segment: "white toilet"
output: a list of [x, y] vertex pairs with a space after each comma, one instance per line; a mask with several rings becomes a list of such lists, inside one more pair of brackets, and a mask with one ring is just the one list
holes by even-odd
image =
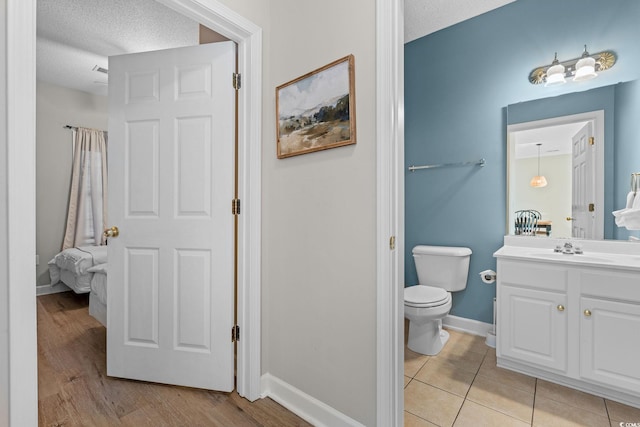
[[464, 247], [451, 247], [418, 245], [412, 251], [416, 266], [419, 285], [404, 288], [404, 309], [405, 317], [410, 321], [409, 328], [408, 347], [413, 351], [427, 355], [436, 355], [441, 351], [449, 337], [449, 332], [442, 330], [442, 320], [450, 311], [452, 304], [451, 292], [462, 290], [466, 288], [471, 250]]

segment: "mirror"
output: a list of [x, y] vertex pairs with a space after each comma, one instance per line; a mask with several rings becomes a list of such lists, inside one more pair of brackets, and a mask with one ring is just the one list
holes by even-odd
[[[516, 210], [535, 210], [540, 212], [542, 223], [536, 234], [540, 236], [628, 240], [631, 236], [640, 237], [640, 232], [616, 227], [612, 211], [625, 207], [627, 194], [630, 190], [630, 174], [640, 171], [640, 142], [638, 138], [638, 112], [640, 108], [640, 83], [633, 81], [564, 95], [509, 105], [507, 109], [507, 234], [519, 234], [516, 225]], [[546, 177], [548, 185], [544, 187], [532, 187], [529, 182], [538, 172], [538, 163], [541, 175]]]

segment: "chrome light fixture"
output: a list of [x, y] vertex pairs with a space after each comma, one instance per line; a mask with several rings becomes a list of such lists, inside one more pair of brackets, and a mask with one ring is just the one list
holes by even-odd
[[615, 54], [611, 51], [605, 51], [590, 55], [587, 50], [586, 44], [581, 57], [565, 61], [559, 61], [556, 54], [552, 63], [549, 65], [536, 68], [530, 73], [529, 78], [530, 83], [535, 84], [544, 84], [546, 86], [554, 86], [563, 84], [569, 78], [577, 82], [591, 79], [597, 76], [597, 72], [601, 72], [613, 67], [617, 59]]
[[576, 70], [573, 81], [582, 81], [591, 79], [597, 77], [595, 70], [595, 66], [596, 62], [594, 58], [590, 57], [587, 51], [587, 46], [585, 45], [583, 54], [580, 60], [576, 64]]
[[564, 84], [566, 82], [565, 77], [565, 66], [559, 63], [556, 51], [554, 59], [551, 65], [546, 72], [546, 77], [545, 86], [556, 86]]
[[540, 175], [540, 155], [541, 143], [537, 143], [538, 149], [538, 164], [537, 175], [532, 178], [530, 182], [530, 186], [533, 187], [544, 187], [548, 184], [545, 176], [544, 175]]

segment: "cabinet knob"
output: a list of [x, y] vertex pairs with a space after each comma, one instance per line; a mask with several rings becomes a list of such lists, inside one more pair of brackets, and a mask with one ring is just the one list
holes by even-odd
[[558, 305], [557, 308], [557, 310], [561, 312], [565, 310], [565, 307], [562, 305]]
[[588, 309], [585, 309], [584, 311], [584, 315], [588, 317], [591, 316], [592, 312]]

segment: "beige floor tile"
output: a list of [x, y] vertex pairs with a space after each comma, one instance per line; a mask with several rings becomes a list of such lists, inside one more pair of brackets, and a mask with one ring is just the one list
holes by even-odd
[[450, 364], [457, 369], [468, 371], [475, 373], [477, 372], [485, 356], [484, 354], [462, 348], [459, 348], [455, 346], [450, 346], [448, 342], [441, 352], [435, 356], [431, 356], [432, 359], [445, 362]]
[[611, 422], [611, 425], [616, 427], [620, 425], [620, 423], [636, 423], [640, 426], [640, 409], [632, 407], [616, 402], [610, 400], [606, 400], [606, 405]]
[[521, 420], [530, 423], [533, 409], [534, 394], [516, 388], [510, 387], [499, 382], [477, 375], [467, 395], [467, 399]]
[[438, 388], [460, 396], [465, 397], [475, 377], [475, 373], [468, 371], [457, 369], [451, 365], [443, 361], [431, 359], [424, 365], [416, 375], [415, 379]]
[[447, 346], [454, 347], [461, 351], [471, 351], [483, 354], [485, 354], [489, 348], [485, 342], [485, 337], [474, 335], [453, 330], [447, 329], [450, 334], [450, 337]]
[[609, 420], [607, 417], [595, 415], [596, 414], [565, 403], [541, 397], [536, 394], [535, 406], [533, 417], [533, 426], [538, 427], [610, 427]]
[[423, 383], [416, 381], [411, 381], [405, 390], [404, 397], [405, 410], [410, 413], [426, 420], [440, 426], [444, 426], [448, 427], [452, 425], [463, 403], [463, 398]]
[[404, 353], [404, 375], [413, 378], [422, 366], [429, 360], [430, 356], [420, 354], [412, 351], [405, 346]]
[[461, 410], [454, 424], [454, 427], [494, 427], [498, 426], [503, 427], [523, 427], [530, 426], [530, 424], [504, 414], [471, 401], [466, 400], [463, 405]]
[[536, 378], [502, 368], [497, 367], [496, 363], [495, 350], [491, 349], [487, 354], [478, 372], [478, 375], [500, 382], [508, 386], [512, 387], [531, 393], [535, 393]]
[[405, 411], [404, 414], [404, 427], [437, 427], [437, 425], [430, 422]]
[[604, 399], [587, 393], [543, 380], [537, 380], [536, 397], [540, 397], [549, 399], [589, 411], [600, 416], [607, 417], [607, 413], [604, 401]]

